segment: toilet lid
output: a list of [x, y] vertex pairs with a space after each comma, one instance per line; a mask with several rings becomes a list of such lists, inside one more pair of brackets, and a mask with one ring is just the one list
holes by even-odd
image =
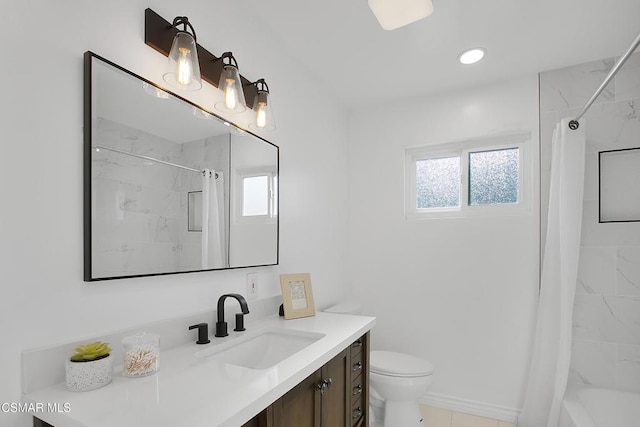
[[431, 375], [434, 369], [433, 365], [427, 361], [417, 357], [407, 354], [388, 351], [376, 351], [370, 351], [370, 371], [378, 374], [385, 375], [403, 377], [414, 377]]

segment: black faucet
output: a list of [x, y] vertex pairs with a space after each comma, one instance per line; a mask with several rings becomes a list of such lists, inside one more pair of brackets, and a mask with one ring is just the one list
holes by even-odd
[[225, 294], [220, 297], [217, 304], [217, 315], [216, 330], [215, 337], [223, 337], [228, 336], [227, 327], [227, 322], [224, 321], [224, 303], [227, 297], [231, 297], [236, 299], [239, 302], [242, 312], [236, 314], [236, 326], [235, 331], [244, 331], [244, 322], [243, 315], [249, 313], [248, 305], [244, 297], [239, 294]]
[[192, 325], [187, 328], [190, 330], [197, 328], [198, 328], [198, 340], [195, 342], [198, 344], [207, 344], [211, 342], [208, 338], [208, 324], [206, 323], [200, 323], [198, 324]]

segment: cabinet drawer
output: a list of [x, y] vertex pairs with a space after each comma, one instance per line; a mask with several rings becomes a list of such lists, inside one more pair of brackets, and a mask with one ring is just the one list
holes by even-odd
[[352, 411], [351, 419], [352, 421], [352, 426], [360, 425], [364, 417], [365, 412], [359, 400], [358, 404], [353, 406]]
[[364, 392], [364, 380], [365, 376], [359, 375], [352, 381], [351, 392], [351, 400], [355, 402], [355, 400], [359, 398]]
[[351, 344], [351, 355], [354, 356], [357, 354], [359, 354], [362, 350], [364, 346], [365, 338], [363, 337], [365, 336], [361, 337]]
[[351, 361], [351, 377], [355, 379], [355, 378], [361, 374], [364, 369], [364, 353], [360, 352], [352, 356]]

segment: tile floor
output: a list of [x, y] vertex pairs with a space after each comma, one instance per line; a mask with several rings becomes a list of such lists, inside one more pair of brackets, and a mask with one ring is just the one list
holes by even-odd
[[450, 410], [423, 405], [419, 405], [424, 418], [424, 426], [427, 427], [517, 427], [513, 423], [472, 415], [457, 412]]

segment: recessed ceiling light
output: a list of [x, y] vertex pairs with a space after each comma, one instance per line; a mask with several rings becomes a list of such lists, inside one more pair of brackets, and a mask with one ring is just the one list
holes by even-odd
[[465, 51], [459, 55], [458, 60], [463, 64], [467, 65], [475, 63], [481, 60], [484, 56], [487, 51], [483, 48], [474, 48]]

